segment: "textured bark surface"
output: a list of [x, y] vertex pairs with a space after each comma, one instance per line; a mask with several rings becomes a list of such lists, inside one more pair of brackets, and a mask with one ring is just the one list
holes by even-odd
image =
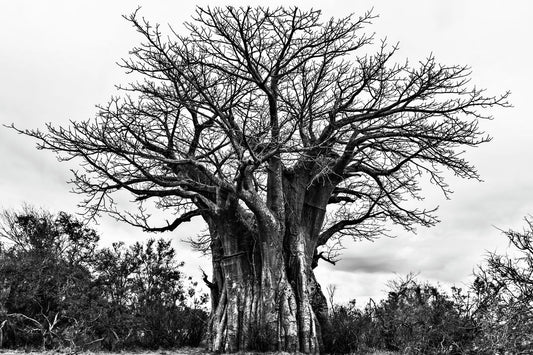
[[212, 312], [209, 328], [209, 350], [220, 352], [233, 352], [242, 350], [302, 352], [307, 353], [319, 353], [322, 347], [321, 326], [327, 319], [327, 303], [313, 272], [312, 263], [318, 235], [323, 219], [329, 190], [325, 187], [307, 189], [308, 183], [305, 177], [287, 173], [284, 177], [284, 187], [286, 218], [284, 225], [277, 224], [275, 219], [271, 221], [262, 221], [239, 207], [228, 208], [216, 218], [208, 219], [211, 236], [211, 250], [213, 257]]

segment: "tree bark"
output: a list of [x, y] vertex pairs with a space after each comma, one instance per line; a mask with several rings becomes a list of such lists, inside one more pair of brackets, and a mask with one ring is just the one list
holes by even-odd
[[[321, 349], [320, 325], [313, 306], [314, 292], [310, 291], [316, 284], [309, 260], [305, 252], [305, 242], [298, 238], [287, 244], [283, 244], [283, 236], [278, 235], [282, 228], [263, 226], [261, 232], [251, 217], [247, 218], [237, 211], [226, 211], [219, 216], [208, 220], [212, 239], [211, 248], [213, 258], [212, 307], [208, 338], [210, 350], [218, 352], [234, 352], [244, 350], [319, 353]], [[290, 262], [285, 259], [289, 255], [293, 255]]]
[[285, 173], [283, 179], [283, 193], [285, 204], [285, 220], [279, 224], [275, 217], [270, 220], [237, 207], [226, 207], [215, 217], [206, 218], [210, 229], [213, 264], [213, 280], [210, 284], [212, 297], [212, 312], [210, 320], [208, 337], [210, 350], [218, 352], [234, 352], [243, 350], [300, 352], [312, 354], [322, 351], [321, 329], [327, 325], [327, 302], [313, 273], [313, 261], [318, 235], [323, 222], [327, 203], [332, 187], [322, 184], [310, 183], [309, 174], [303, 170], [297, 173]]

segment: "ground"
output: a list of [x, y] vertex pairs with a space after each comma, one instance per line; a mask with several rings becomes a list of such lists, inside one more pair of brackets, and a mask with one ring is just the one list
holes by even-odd
[[[110, 352], [103, 351], [101, 352], [72, 352], [67, 349], [63, 351], [47, 351], [43, 352], [39, 351], [32, 351], [28, 352], [23, 350], [16, 350], [0, 349], [0, 354], [5, 355], [19, 355], [29, 353], [33, 355], [41, 355], [39, 354], [48, 355], [70, 354], [89, 355], [187, 355], [212, 354], [201, 348], [179, 348], [181, 349], [169, 350], [147, 351], [132, 351]], [[365, 355], [394, 355], [397, 353], [377, 351], [372, 353], [365, 353]], [[261, 354], [268, 355], [288, 355], [291, 353], [281, 352], [269, 352]], [[240, 355], [251, 355], [256, 353], [248, 352], [239, 352]]]

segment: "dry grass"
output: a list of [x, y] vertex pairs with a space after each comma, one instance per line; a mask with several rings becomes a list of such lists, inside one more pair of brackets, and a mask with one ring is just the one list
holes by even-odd
[[[73, 352], [66, 349], [62, 351], [34, 351], [14, 350], [0, 349], [0, 355], [20, 355], [24, 354], [37, 355], [59, 355], [63, 354], [68, 355], [68, 354], [91, 355], [189, 355], [214, 354], [209, 352], [208, 352], [201, 348], [181, 348], [179, 349], [151, 351], [129, 351], [111, 352], [107, 351], [97, 352], [92, 351], [80, 352]], [[370, 352], [362, 353], [360, 355], [395, 355], [398, 353], [383, 351]], [[269, 355], [294, 355], [294, 353], [282, 352], [266, 352], [260, 354]], [[239, 352], [238, 355], [253, 355], [258, 353], [250, 352]]]
[[32, 355], [60, 355], [64, 354], [67, 355], [71, 354], [88, 355], [189, 355], [210, 354], [210, 353], [201, 348], [181, 348], [179, 349], [168, 350], [146, 351], [142, 350], [136, 351], [130, 351], [132, 350], [115, 352], [105, 351], [88, 351], [76, 352], [69, 349], [48, 351], [30, 350], [32, 351], [18, 350], [0, 349], [0, 355], [21, 355], [25, 354]]

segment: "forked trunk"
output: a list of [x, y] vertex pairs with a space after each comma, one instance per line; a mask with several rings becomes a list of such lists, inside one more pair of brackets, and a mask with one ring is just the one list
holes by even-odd
[[211, 249], [213, 254], [212, 313], [209, 326], [209, 349], [218, 352], [234, 352], [242, 350], [303, 352], [308, 353], [319, 353], [321, 345], [320, 326], [313, 308], [313, 300], [316, 300], [316, 291], [320, 292], [312, 272], [311, 266], [305, 252], [305, 240], [300, 240], [283, 244], [283, 236], [276, 235], [276, 230], [269, 230], [265, 238], [265, 231], [257, 232], [250, 222], [235, 213], [227, 213], [219, 219], [209, 221], [212, 240]]

